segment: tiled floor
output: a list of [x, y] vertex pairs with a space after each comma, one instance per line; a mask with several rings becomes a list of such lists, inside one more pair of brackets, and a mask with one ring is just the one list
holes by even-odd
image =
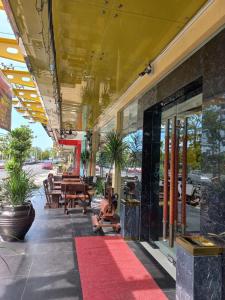
[[[31, 300], [60, 299], [69, 300], [82, 299], [82, 294], [76, 256], [76, 251], [73, 244], [72, 236], [82, 236], [94, 234], [92, 230], [90, 219], [91, 212], [84, 216], [79, 209], [69, 215], [64, 215], [62, 209], [43, 209], [45, 201], [41, 191], [34, 197], [33, 201], [36, 211], [36, 218], [24, 242], [8, 243], [1, 244], [12, 249], [1, 249], [0, 253], [6, 260], [10, 270], [8, 270], [6, 265], [0, 261], [0, 300]], [[165, 292], [169, 299], [175, 299], [175, 283], [159, 265], [135, 242], [127, 242], [137, 256], [151, 273], [159, 285]]]

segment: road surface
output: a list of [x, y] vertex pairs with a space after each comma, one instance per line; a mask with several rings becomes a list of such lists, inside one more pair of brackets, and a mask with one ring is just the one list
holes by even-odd
[[[46, 170], [42, 169], [42, 164], [40, 163], [36, 163], [38, 164], [28, 165], [24, 166], [24, 170], [31, 172], [31, 173], [34, 177], [35, 182], [36, 184], [41, 186], [43, 181], [43, 180], [47, 178], [48, 173], [53, 172], [51, 173], [55, 173], [55, 170]], [[4, 169], [0, 169], [0, 180], [1, 180], [8, 175]]]

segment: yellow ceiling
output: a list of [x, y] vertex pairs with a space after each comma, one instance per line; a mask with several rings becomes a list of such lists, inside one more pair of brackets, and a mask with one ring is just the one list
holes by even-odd
[[0, 10], [4, 10], [4, 8], [1, 0], [0, 1]]
[[0, 41], [0, 57], [7, 58], [5, 59], [10, 59], [21, 62], [24, 62], [24, 58], [19, 47], [18, 42], [14, 39], [2, 38], [1, 36]]
[[[65, 1], [53, 0], [53, 22], [57, 62], [57, 70], [62, 92], [62, 104], [65, 102], [73, 107], [78, 104], [76, 111], [81, 112], [80, 102], [86, 107], [87, 117], [87, 127], [92, 127], [97, 117], [113, 100], [117, 98], [126, 90], [145, 68], [148, 63], [153, 61], [207, 1], [203, 0], [191, 0], [187, 1], [181, 0], [120, 0], [105, 1], [99, 0], [69, 0]], [[74, 127], [76, 123], [76, 115], [64, 114], [63, 123], [71, 123]], [[67, 87], [67, 95], [62, 91]]]

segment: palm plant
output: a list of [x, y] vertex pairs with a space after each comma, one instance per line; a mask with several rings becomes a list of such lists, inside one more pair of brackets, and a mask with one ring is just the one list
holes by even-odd
[[83, 167], [83, 174], [86, 175], [87, 162], [89, 161], [90, 156], [90, 152], [87, 150], [83, 150], [85, 151], [82, 151], [81, 155], [81, 159]]
[[9, 177], [4, 180], [2, 184], [2, 188], [1, 193], [3, 197], [2, 198], [5, 203], [9, 203], [13, 205], [13, 206], [18, 205], [25, 203], [28, 199], [30, 199], [33, 193], [33, 191], [36, 187], [34, 183], [33, 176], [28, 172], [22, 170], [15, 172], [11, 172]]
[[120, 171], [122, 168], [125, 164], [125, 155], [128, 148], [128, 146], [126, 142], [124, 142], [122, 136], [114, 131], [111, 131], [106, 135], [104, 149], [103, 149], [106, 158], [109, 163], [110, 167], [106, 180], [107, 184], [113, 168], [114, 164]]

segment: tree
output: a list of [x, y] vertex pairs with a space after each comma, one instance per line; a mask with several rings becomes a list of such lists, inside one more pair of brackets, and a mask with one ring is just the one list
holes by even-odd
[[51, 155], [51, 151], [47, 149], [43, 151], [42, 152], [42, 159], [44, 160], [48, 160], [49, 159]]
[[142, 136], [140, 131], [136, 131], [138, 132], [132, 133], [129, 137], [128, 141], [129, 155], [129, 164], [133, 167], [135, 168], [135, 172], [136, 172], [136, 168], [141, 166], [141, 164], [142, 158], [141, 160], [142, 154]]
[[[210, 105], [205, 111], [203, 117], [203, 125], [206, 130], [204, 130], [204, 136], [206, 144], [204, 151], [208, 155], [204, 155], [204, 159], [211, 160], [211, 166], [213, 166], [211, 171], [213, 172], [217, 171], [218, 178], [221, 174], [224, 169], [224, 151], [223, 151], [225, 144], [225, 125], [222, 121], [222, 114], [224, 114], [224, 111], [222, 111], [220, 106]], [[208, 167], [210, 167], [208, 163]]]
[[6, 165], [7, 168], [10, 169], [12, 165], [16, 166], [17, 164], [18, 169], [21, 170], [24, 162], [29, 156], [32, 144], [32, 138], [33, 138], [31, 129], [29, 127], [25, 126], [20, 126], [22, 127], [16, 128], [10, 132], [7, 136], [7, 142], [5, 150], [6, 156], [7, 154], [10, 158]]
[[100, 169], [100, 176], [103, 177], [103, 167], [107, 167], [109, 166], [109, 162], [107, 161], [107, 157], [106, 153], [102, 150], [98, 153], [96, 160], [96, 163], [99, 165]]

